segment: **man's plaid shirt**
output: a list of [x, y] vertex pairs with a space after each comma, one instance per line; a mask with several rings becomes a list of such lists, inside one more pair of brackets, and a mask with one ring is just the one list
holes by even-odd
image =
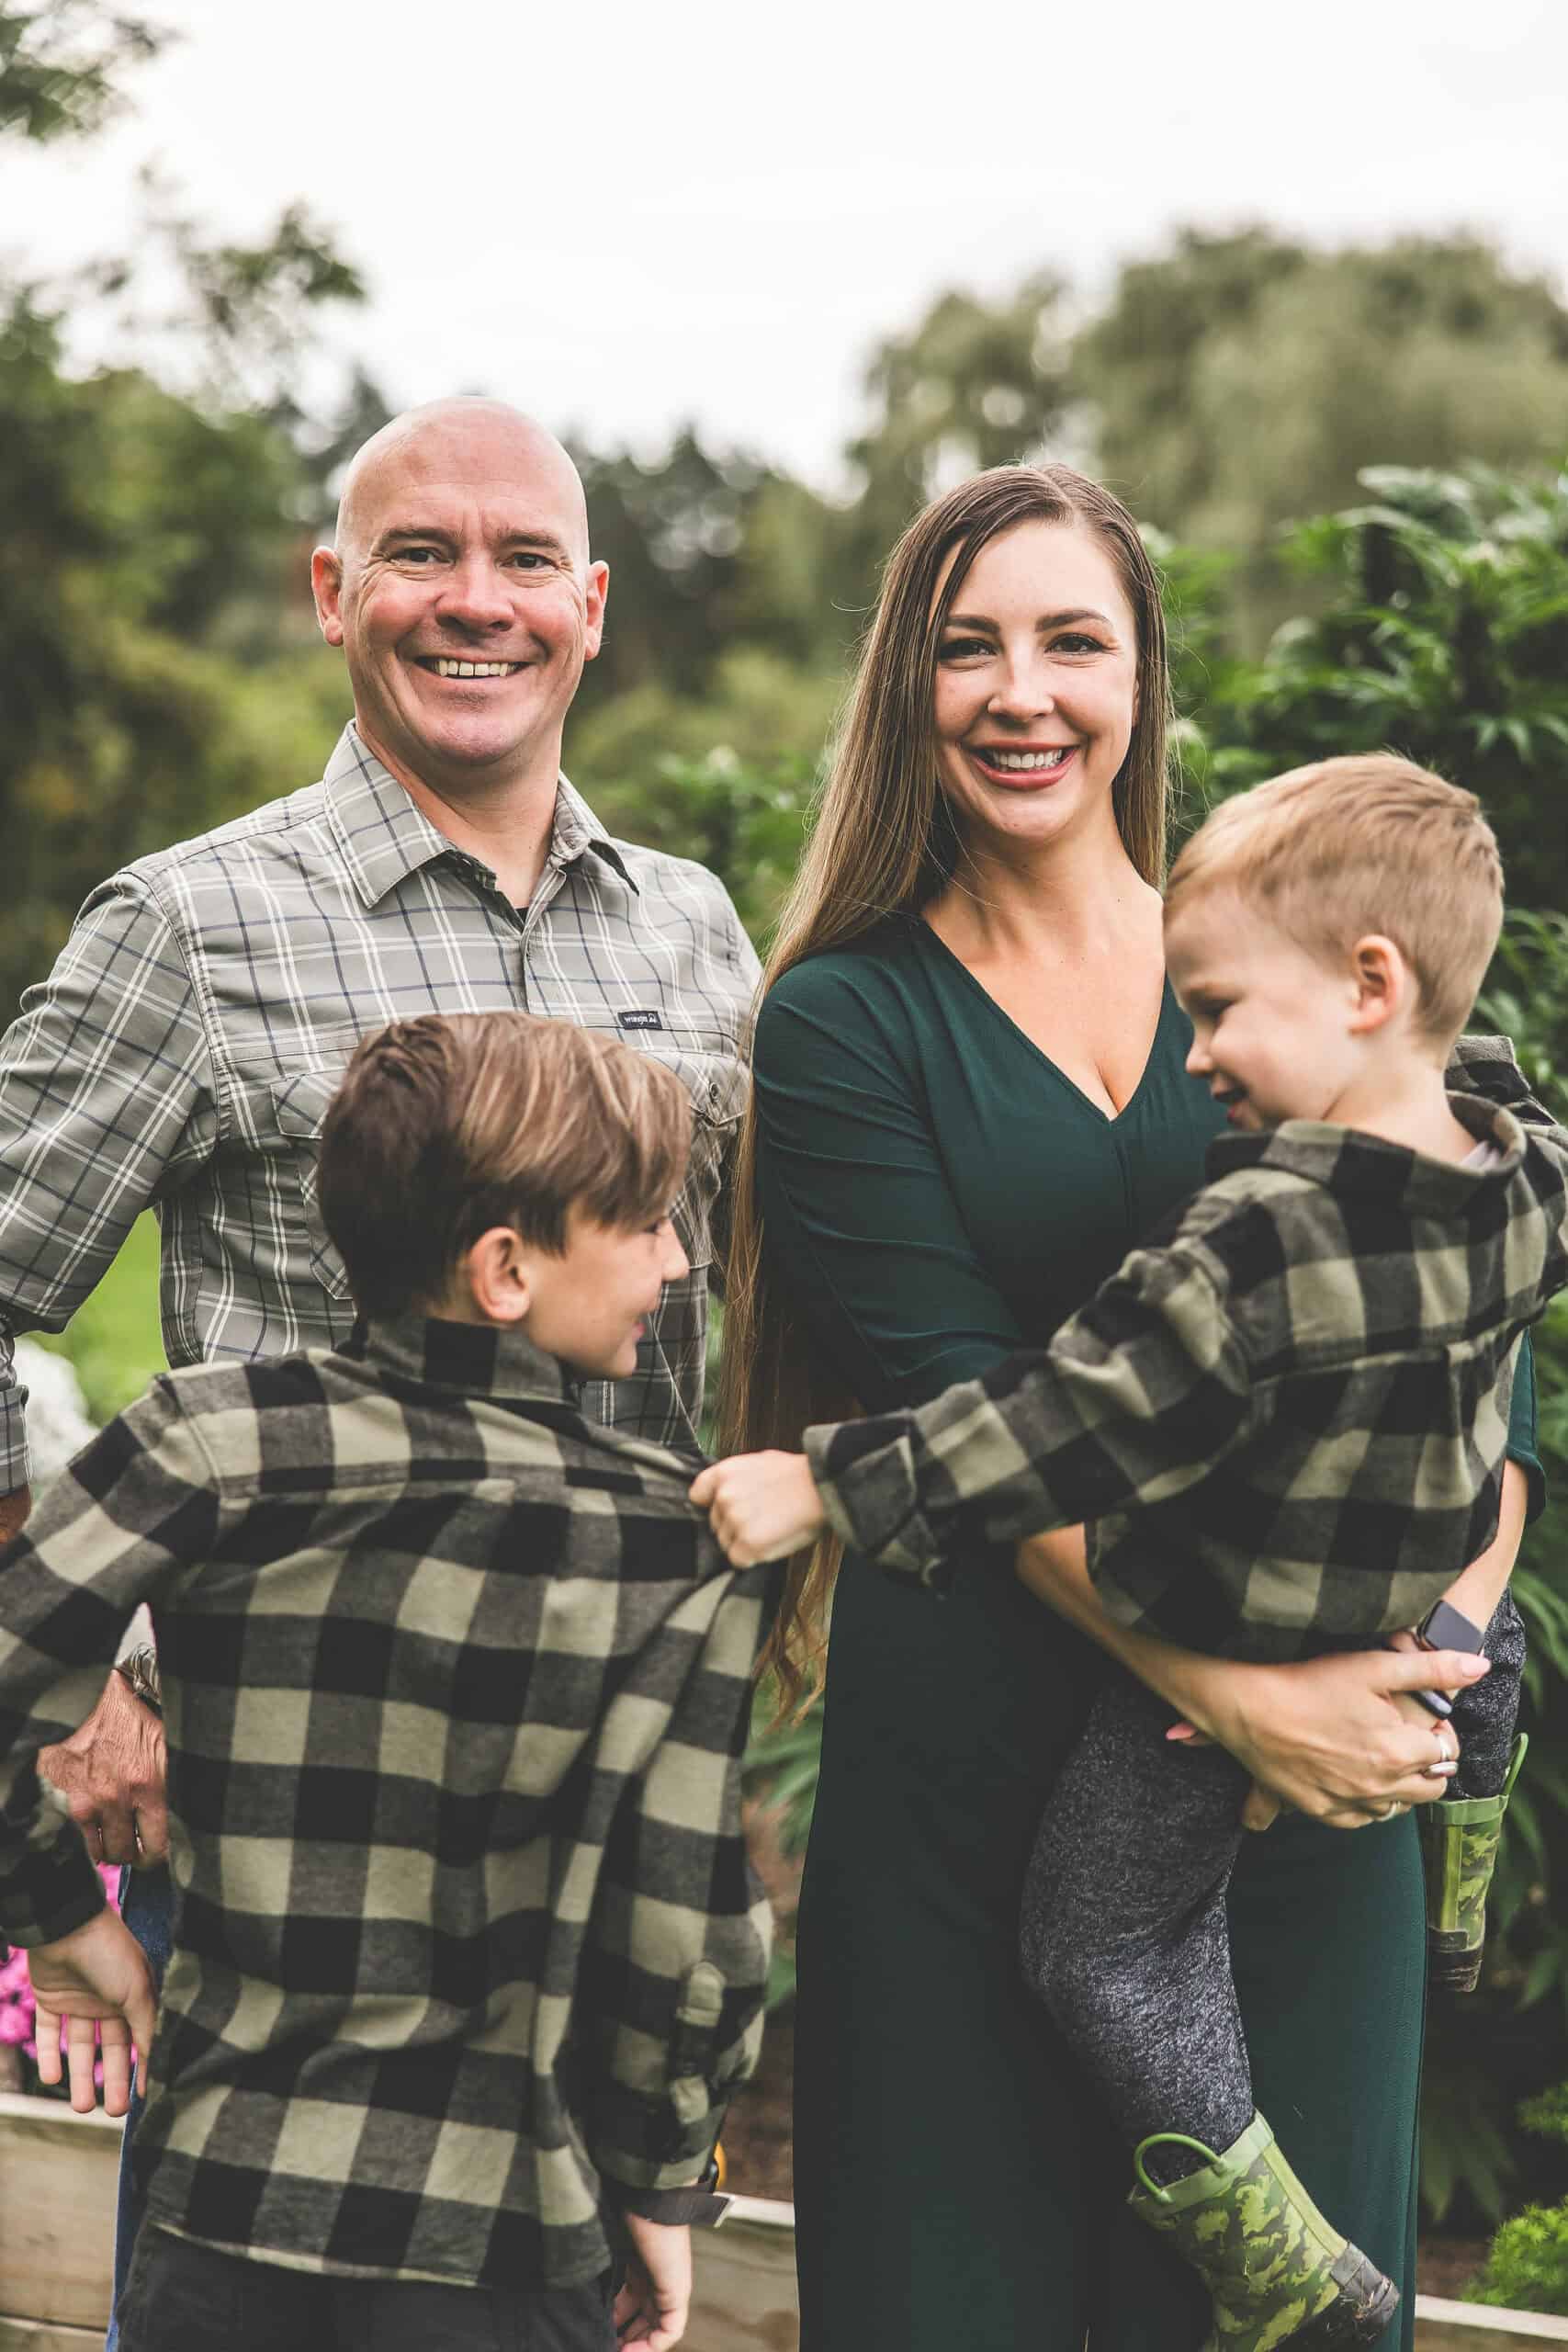
[[728, 1571], [684, 1495], [691, 1467], [659, 1449], [587, 1422], [565, 1401], [560, 1369], [517, 1333], [413, 1318], [377, 1325], [346, 1350], [165, 1374], [60, 1476], [0, 1564], [0, 1932], [24, 1946], [68, 1933], [103, 1901], [78, 1830], [41, 1796], [31, 1758], [90, 1710], [130, 1613], [150, 1601], [164, 1660], [175, 1932], [136, 2150], [152, 2222], [206, 2242], [319, 2270], [462, 2281], [574, 2283], [607, 2266], [594, 2172], [636, 2188], [693, 2179], [758, 2045], [769, 1928], [739, 1829], [739, 1770], [763, 1608], [763, 1575]]
[[593, 1385], [584, 1401], [593, 1417], [662, 1443], [693, 1443], [701, 1404], [715, 1207], [745, 1094], [743, 1058], [759, 967], [734, 910], [716, 877], [692, 863], [611, 839], [563, 778], [545, 872], [525, 912], [506, 901], [489, 869], [441, 835], [349, 726], [320, 783], [117, 873], [88, 899], [50, 979], [28, 993], [0, 1049], [0, 1493], [27, 1482], [28, 1462], [10, 1340], [28, 1329], [61, 1329], [107, 1269], [139, 1212], [152, 1204], [163, 1225], [163, 1334], [170, 1363], [272, 1354], [344, 1340], [354, 1323], [344, 1274], [315, 1204], [315, 1154], [323, 1114], [358, 1037], [395, 1017], [513, 1008], [610, 1032], [672, 1065], [690, 1087], [695, 1116], [689, 1181], [674, 1215], [693, 1272], [668, 1288], [631, 1379]]
[[1292, 1121], [1266, 1135], [1221, 1136], [1210, 1148], [1210, 1181], [1183, 1212], [1168, 1244], [1137, 1250], [1041, 1353], [1020, 1353], [916, 1410], [808, 1430], [806, 1444], [831, 1524], [852, 1548], [936, 1584], [953, 1551], [1088, 1521], [1090, 1572], [1108, 1611], [1120, 1622], [1211, 1653], [1277, 1660], [1415, 1623], [1496, 1533], [1515, 1345], [1568, 1278], [1568, 1137], [1529, 1097], [1502, 1040], [1462, 1040], [1461, 1077], [1487, 1094], [1450, 1095], [1456, 1116], [1504, 1154], [1489, 1170], [1448, 1164], [1345, 1128]]

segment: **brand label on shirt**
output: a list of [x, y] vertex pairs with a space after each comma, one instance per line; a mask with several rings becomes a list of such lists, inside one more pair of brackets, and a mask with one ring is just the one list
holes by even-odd
[[640, 1010], [622, 1010], [616, 1016], [618, 1025], [626, 1030], [661, 1031], [664, 1025], [660, 1012], [651, 1009]]

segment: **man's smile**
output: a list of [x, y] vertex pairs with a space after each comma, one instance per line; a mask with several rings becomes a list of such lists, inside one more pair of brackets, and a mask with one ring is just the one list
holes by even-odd
[[429, 673], [444, 678], [468, 680], [508, 677], [525, 666], [522, 662], [485, 661], [446, 656], [415, 656], [415, 664]]

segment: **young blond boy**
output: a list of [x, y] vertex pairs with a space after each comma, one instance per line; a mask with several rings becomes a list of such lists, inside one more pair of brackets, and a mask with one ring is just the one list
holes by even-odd
[[[676, 1077], [614, 1039], [511, 1012], [400, 1022], [358, 1046], [322, 1133], [319, 1202], [363, 1318], [346, 1348], [167, 1374], [76, 1459], [0, 1560], [0, 1933], [30, 1949], [43, 2072], [68, 2016], [73, 2103], [92, 2105], [92, 2020], [102, 2020], [107, 2104], [124, 2109], [131, 2038], [151, 2076], [136, 2151], [148, 2211], [118, 2313], [123, 2352], [549, 2344], [560, 2352], [666, 2351], [685, 2324], [691, 2219], [715, 2217], [704, 2177], [726, 2098], [754, 2059], [767, 1955], [766, 1917], [740, 1839], [739, 1768], [763, 1600], [761, 1579], [726, 1571], [685, 1496], [690, 1463], [581, 1419], [570, 1380], [628, 1374], [663, 1285], [686, 1271], [669, 1217], [690, 1143], [688, 1097]], [[154, 1612], [168, 1741], [175, 1946], [156, 2023], [145, 1960], [111, 1911], [73, 1826], [47, 1806], [32, 1759], [88, 1710], [125, 1623], [141, 1600]], [[612, 2245], [626, 2252], [627, 2278], [612, 2309]]]
[[[1175, 863], [1166, 902], [1167, 964], [1195, 1035], [1188, 1066], [1226, 1106], [1233, 1135], [1213, 1148], [1209, 1182], [1161, 1246], [1138, 1250], [1041, 1354], [1021, 1355], [919, 1409], [807, 1432], [805, 1456], [764, 1454], [716, 1465], [693, 1487], [734, 1560], [787, 1555], [829, 1521], [852, 1550], [937, 1583], [947, 1550], [1089, 1521], [1089, 1566], [1101, 1601], [1118, 1621], [1213, 1653], [1260, 1659], [1303, 1657], [1417, 1625], [1440, 1600], [1490, 1623], [1493, 1672], [1463, 1693], [1454, 1715], [1474, 1754], [1445, 1840], [1469, 1868], [1468, 1914], [1453, 1940], [1474, 1948], [1506, 1788], [1522, 1646], [1517, 1613], [1471, 1569], [1495, 1534], [1516, 1342], [1564, 1282], [1567, 1139], [1519, 1087], [1506, 1050], [1467, 1041], [1463, 1069], [1484, 1092], [1450, 1092], [1444, 1072], [1494, 949], [1501, 919], [1501, 864], [1474, 797], [1392, 756], [1332, 761], [1278, 778], [1215, 812]], [[1374, 2342], [1389, 2323], [1397, 2291], [1313, 2206], [1255, 2109], [1225, 1933], [1224, 1894], [1238, 1837], [1245, 1776], [1220, 1749], [1172, 1762], [1169, 1713], [1128, 1677], [1112, 1678], [1053, 1795], [1024, 1893], [1024, 1964], [1137, 2147], [1134, 2208], [1204, 2273], [1227, 2352]]]

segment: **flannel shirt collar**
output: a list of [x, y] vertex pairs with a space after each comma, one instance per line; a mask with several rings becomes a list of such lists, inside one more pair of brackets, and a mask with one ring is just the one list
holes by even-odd
[[[442, 857], [450, 857], [495, 888], [495, 874], [480, 861], [455, 845], [417, 807], [405, 789], [365, 743], [351, 721], [339, 740], [323, 775], [328, 819], [356, 891], [366, 908], [375, 907], [404, 877]], [[592, 850], [635, 892], [638, 888], [615, 842], [583, 799], [563, 775], [559, 777], [547, 864], [562, 871]]]
[[342, 1351], [409, 1380], [465, 1395], [571, 1405], [575, 1394], [560, 1362], [539, 1349], [515, 1328], [468, 1324], [411, 1314], [361, 1322]]
[[1440, 1160], [1360, 1131], [1326, 1123], [1303, 1120], [1288, 1121], [1263, 1134], [1219, 1135], [1209, 1146], [1208, 1176], [1212, 1182], [1248, 1167], [1280, 1169], [1336, 1191], [1374, 1193], [1386, 1199], [1393, 1189], [1407, 1212], [1449, 1216], [1463, 1211], [1485, 1188], [1507, 1181], [1521, 1166], [1526, 1148], [1525, 1131], [1508, 1111], [1480, 1097], [1450, 1091], [1451, 1113], [1478, 1140], [1494, 1143], [1504, 1156], [1491, 1168], [1480, 1169]]

